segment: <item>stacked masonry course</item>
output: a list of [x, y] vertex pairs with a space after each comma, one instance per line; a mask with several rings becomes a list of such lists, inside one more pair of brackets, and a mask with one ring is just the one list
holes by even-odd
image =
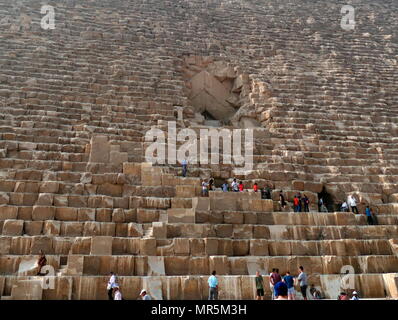
[[[304, 266], [310, 280], [333, 300], [339, 292], [341, 266], [350, 265], [355, 269], [355, 289], [368, 298], [397, 298], [398, 256], [398, 93], [396, 0], [356, 1], [353, 5], [357, 10], [355, 31], [345, 31], [340, 28], [341, 1], [228, 1], [224, 0], [122, 1], [51, 1], [56, 13], [54, 30], [41, 30], [41, 4], [35, 0], [15, 1], [7, 0], [0, 3], [0, 295], [2, 299], [106, 299], [106, 284], [110, 270], [118, 274], [124, 298], [136, 299], [143, 286], [157, 299], [207, 299], [207, 275], [214, 269], [220, 276], [220, 298], [253, 299], [255, 294], [254, 273], [259, 269], [266, 275], [272, 267], [295, 274], [299, 264]], [[255, 180], [261, 187], [268, 183], [274, 187], [272, 200], [262, 200], [259, 194], [210, 192], [209, 198], [200, 198], [200, 177], [229, 178], [236, 176], [231, 165], [190, 165], [188, 178], [182, 178], [178, 165], [152, 166], [145, 162], [145, 132], [152, 127], [164, 129], [169, 121], [177, 121], [178, 128], [206, 128], [191, 94], [205, 92], [189, 86], [195, 76], [210, 79], [219, 86], [229, 81], [222, 94], [231, 94], [233, 107], [237, 109], [227, 128], [254, 127], [254, 172], [241, 178], [248, 189]], [[318, 195], [323, 189], [336, 204], [354, 191], [358, 199], [360, 212], [368, 203], [377, 214], [379, 226], [368, 226], [364, 216], [338, 212], [316, 213]], [[55, 289], [42, 290], [34, 266], [40, 249], [45, 252], [48, 262], [56, 270]], [[299, 191], [310, 196], [312, 213], [297, 213], [280, 209], [277, 201], [280, 188], [284, 190], [289, 206], [295, 193]], [[232, 109], [220, 102], [219, 108]], [[183, 119], [177, 120], [182, 109]]]

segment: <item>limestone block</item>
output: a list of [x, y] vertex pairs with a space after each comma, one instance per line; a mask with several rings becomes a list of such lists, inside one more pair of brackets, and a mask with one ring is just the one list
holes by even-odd
[[127, 237], [128, 231], [128, 224], [126, 223], [115, 223], [115, 236], [118, 237]]
[[167, 275], [184, 275], [188, 274], [189, 270], [189, 261], [191, 258], [187, 256], [166, 256], [168, 257], [164, 257], [165, 265], [165, 270]]
[[209, 262], [207, 257], [191, 257], [189, 260], [189, 269], [188, 274], [193, 275], [199, 275], [208, 274], [209, 270]]
[[93, 136], [90, 142], [91, 146], [90, 151], [89, 162], [109, 163], [109, 157], [110, 147], [109, 145], [107, 136]]
[[80, 208], [78, 209], [77, 210], [77, 220], [80, 221], [94, 221], [96, 220], [95, 217], [96, 212], [94, 208]]
[[0, 193], [0, 205], [8, 204], [10, 199], [10, 198], [7, 193], [1, 192]]
[[133, 175], [139, 177], [141, 177], [141, 163], [136, 163], [124, 162], [123, 165], [123, 172], [124, 174]]
[[10, 254], [23, 255], [30, 254], [30, 250], [32, 239], [31, 237], [12, 237], [11, 242]]
[[33, 207], [32, 216], [32, 220], [54, 220], [55, 214], [55, 207], [39, 206], [35, 206]]
[[[18, 210], [18, 219], [21, 220], [32, 220], [32, 207], [19, 207]], [[0, 219], [1, 221], [1, 217]]]
[[318, 193], [322, 192], [323, 186], [323, 184], [322, 183], [310, 182], [306, 181], [304, 184], [304, 188], [303, 190], [312, 192], [317, 193]]
[[26, 280], [19, 280], [16, 285], [13, 285], [11, 292], [11, 299], [14, 300], [42, 300], [43, 291], [42, 284], [42, 278], [38, 277], [34, 277], [38, 279]]
[[257, 212], [245, 212], [244, 215], [244, 224], [257, 224]]
[[125, 222], [124, 210], [120, 208], [117, 208], [113, 210], [112, 217], [112, 221], [117, 223], [121, 223]]
[[264, 226], [256, 225], [258, 226], [253, 226], [253, 238], [258, 239], [270, 239], [270, 231], [268, 226]]
[[243, 212], [233, 211], [226, 211], [228, 212], [224, 212], [223, 217], [224, 215], [224, 223], [229, 224], [243, 224], [244, 220], [244, 216]]
[[175, 209], [169, 209], [167, 210], [168, 220], [169, 223], [195, 223], [195, 211], [192, 209], [183, 209], [177, 208]]
[[222, 275], [230, 274], [230, 262], [227, 256], [209, 256], [209, 274], [214, 270], [215, 270], [217, 274]]
[[192, 208], [199, 211], [206, 211], [210, 210], [210, 199], [206, 197], [194, 197], [196, 198], [192, 198]]
[[165, 275], [165, 268], [164, 257], [156, 256], [148, 256], [148, 276], [160, 276]]
[[398, 274], [396, 273], [387, 273], [389, 274], [384, 274], [382, 275], [384, 283], [384, 286], [386, 289], [388, 296], [393, 299], [398, 299]]
[[217, 255], [218, 253], [218, 239], [206, 238], [204, 239], [205, 243], [205, 251], [206, 255]]
[[199, 186], [195, 185], [176, 185], [176, 197], [179, 198], [193, 198], [200, 195], [200, 193], [198, 195], [198, 191], [200, 192], [200, 184]]
[[110, 236], [95, 236], [91, 238], [91, 248], [90, 255], [112, 255], [112, 237]]
[[5, 206], [1, 205], [0, 208], [0, 220], [15, 219], [17, 219], [18, 213], [18, 207], [10, 206]]
[[100, 209], [96, 209], [96, 221], [101, 222], [110, 222], [112, 219], [112, 215], [113, 211], [112, 209], [102, 208], [98, 208]]
[[268, 248], [268, 241], [264, 239], [257, 239], [255, 240], [250, 240], [250, 255], [257, 256], [267, 256], [269, 255]]
[[116, 228], [116, 224], [112, 222], [107, 223], [103, 222], [104, 223], [100, 223], [100, 234], [103, 236], [110, 236], [114, 237], [115, 236]]
[[84, 257], [85, 256], [75, 255], [69, 255], [68, 258], [67, 264], [67, 268], [65, 274], [66, 275], [83, 275]]
[[181, 277], [181, 294], [179, 298], [183, 299], [184, 300], [191, 300], [202, 299], [207, 296], [202, 294], [202, 285], [196, 280], [198, 279], [191, 276], [187, 276], [185, 277]]
[[57, 207], [55, 211], [55, 218], [56, 220], [65, 221], [76, 221], [77, 219], [77, 211], [79, 211], [75, 208], [65, 207]]
[[26, 221], [25, 220], [24, 225], [25, 234], [32, 236], [35, 235], [39, 235], [42, 233], [43, 225], [43, 221]]
[[231, 224], [217, 224], [215, 227], [216, 236], [220, 238], [231, 238], [233, 233], [233, 225]]
[[234, 225], [233, 230], [233, 238], [236, 239], [252, 239], [253, 237], [253, 226], [251, 225]]
[[3, 225], [2, 234], [6, 236], [18, 236], [22, 235], [23, 227], [24, 225], [24, 221], [22, 220], [16, 220], [9, 219], [5, 220]]
[[91, 246], [91, 237], [75, 237], [71, 247], [70, 250], [70, 254], [90, 254]]
[[53, 245], [53, 241], [51, 237], [47, 236], [33, 236], [32, 238], [30, 250], [31, 254], [39, 254], [41, 249], [45, 254], [51, 254], [54, 252]]
[[47, 206], [52, 206], [53, 204], [54, 198], [53, 194], [49, 193], [40, 193], [37, 200], [36, 204], [38, 205]]
[[8, 255], [10, 253], [11, 245], [11, 237], [7, 237], [4, 236], [0, 237], [0, 255]]
[[191, 256], [203, 256], [205, 253], [205, 243], [204, 239], [201, 239], [193, 238], [191, 239], [190, 240], [190, 250]]
[[140, 244], [140, 253], [141, 255], [154, 256], [156, 255], [156, 239], [152, 238], [142, 238], [144, 239], [140, 239], [139, 246]]
[[43, 234], [49, 236], [55, 236], [60, 234], [61, 228], [61, 223], [60, 221], [48, 220], [44, 222], [43, 229]]
[[229, 239], [218, 239], [218, 255], [220, 255], [233, 256], [234, 254], [233, 244], [233, 240]]
[[68, 207], [68, 196], [60, 195], [54, 195], [54, 206], [61, 207]]
[[250, 243], [249, 240], [234, 240], [232, 244], [233, 244], [233, 255], [236, 256], [245, 256], [249, 254], [249, 247]]
[[153, 236], [154, 238], [159, 239], [167, 239], [167, 227], [166, 223], [162, 222], [152, 222]]
[[173, 241], [175, 255], [181, 255], [186, 256], [190, 254], [190, 242], [188, 238], [175, 238]]
[[210, 192], [209, 196], [210, 200], [210, 208], [213, 210], [217, 210], [236, 211], [237, 209], [237, 194], [239, 193], [231, 192]]
[[70, 236], [72, 237], [81, 236], [83, 232], [84, 224], [81, 222], [64, 222], [62, 223], [61, 224], [61, 228], [60, 235], [65, 236]]
[[143, 229], [142, 224], [134, 223], [128, 223], [128, 237], [142, 237], [144, 232], [143, 233]]
[[137, 211], [137, 222], [140, 223], [147, 223], [157, 221], [159, 221], [159, 217], [160, 213], [159, 210], [149, 209], [144, 209], [138, 208]]

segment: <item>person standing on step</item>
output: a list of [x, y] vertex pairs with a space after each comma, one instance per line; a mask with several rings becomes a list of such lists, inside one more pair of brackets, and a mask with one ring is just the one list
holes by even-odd
[[264, 298], [264, 283], [263, 278], [259, 271], [256, 271], [256, 275], [255, 280], [257, 295], [256, 299], [259, 300], [263, 300]]
[[120, 290], [118, 286], [115, 286], [114, 289], [114, 300], [122, 300], [122, 295]]
[[282, 279], [282, 278], [279, 273], [279, 269], [276, 268], [274, 272], [272, 273], [271, 278], [273, 279], [271, 279], [274, 289], [273, 295], [275, 299], [276, 296], [275, 287], [275, 285], [283, 280]]
[[186, 177], [187, 171], [187, 161], [188, 160], [184, 159], [182, 161], [182, 173], [183, 177]]
[[233, 192], [239, 192], [239, 186], [236, 180], [237, 179], [233, 179], [233, 182], [231, 184], [231, 188]]
[[239, 183], [239, 192], [243, 192], [244, 188], [243, 182], [241, 180]]
[[302, 199], [302, 207], [304, 208], [304, 212], [309, 212], [309, 199], [304, 193], [304, 197]]
[[211, 276], [208, 278], [209, 292], [209, 300], [218, 300], [218, 280], [216, 276], [216, 271], [213, 271]]
[[299, 212], [299, 202], [300, 202], [298, 197], [297, 194], [294, 197], [293, 201], [294, 211], [295, 212]]
[[45, 256], [43, 251], [41, 249], [39, 252], [39, 255], [40, 253], [39, 258], [37, 263], [38, 267], [38, 270], [37, 275], [42, 275], [41, 273], [41, 269], [47, 264], [47, 260]]
[[270, 186], [268, 184], [265, 189], [265, 193], [266, 199], [270, 199], [272, 198], [271, 193], [272, 195], [272, 190]]
[[287, 290], [288, 300], [295, 300], [295, 294], [294, 281], [294, 277], [290, 275], [290, 273], [291, 272], [287, 271], [285, 276], [283, 278], [283, 282], [285, 282], [287, 286]]
[[351, 208], [352, 212], [357, 214], [360, 212], [358, 212], [356, 200], [354, 196], [353, 195], [349, 195], [347, 199], [348, 204]]
[[278, 282], [275, 286], [275, 300], [288, 300], [288, 290], [287, 286], [284, 282], [280, 281], [282, 282]]
[[204, 179], [202, 182], [202, 195], [203, 197], [207, 197], [208, 195], [208, 184]]
[[152, 300], [151, 296], [148, 294], [147, 293], [146, 289], [142, 289], [140, 293], [140, 295], [142, 298], [142, 300]]
[[358, 294], [357, 291], [354, 291], [352, 294], [352, 298], [349, 300], [359, 300]]
[[302, 197], [300, 192], [298, 192], [297, 196], [299, 201], [298, 202], [298, 212], [301, 212], [303, 208], [302, 205]]
[[279, 195], [280, 205], [282, 209], [285, 209], [286, 206], [286, 202], [282, 192], [282, 190], [281, 190]]
[[276, 269], [274, 267], [269, 275], [269, 282], [271, 293], [271, 299], [273, 300], [275, 298], [274, 295], [274, 290], [273, 275], [274, 274]]
[[299, 274], [297, 279], [299, 283], [301, 292], [303, 296], [304, 300], [307, 300], [307, 292], [306, 292], [308, 285], [308, 279], [307, 275], [304, 271], [304, 270], [303, 266], [300, 266], [299, 269]]
[[228, 192], [228, 184], [229, 183], [225, 182], [224, 183], [222, 186], [222, 191], [224, 192]]
[[110, 272], [110, 279], [109, 279], [107, 287], [108, 297], [109, 300], [114, 300], [112, 293], [113, 293], [113, 289], [116, 285], [116, 277], [114, 273], [112, 272]]
[[253, 191], [256, 192], [258, 192], [258, 184], [256, 183], [254, 183], [253, 187]]
[[369, 206], [367, 206], [365, 210], [365, 214], [367, 218], [368, 225], [373, 225], [374, 223], [372, 216], [372, 214], [371, 210]]

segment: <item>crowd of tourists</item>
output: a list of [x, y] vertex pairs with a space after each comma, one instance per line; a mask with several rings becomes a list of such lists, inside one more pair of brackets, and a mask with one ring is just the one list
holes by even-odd
[[[108, 300], [124, 300], [122, 296], [122, 295], [118, 281], [115, 273], [111, 272], [110, 273], [110, 277], [107, 284], [107, 288]], [[142, 289], [140, 293], [139, 294], [139, 299], [146, 300], [152, 300], [152, 297], [148, 294], [146, 289]]]

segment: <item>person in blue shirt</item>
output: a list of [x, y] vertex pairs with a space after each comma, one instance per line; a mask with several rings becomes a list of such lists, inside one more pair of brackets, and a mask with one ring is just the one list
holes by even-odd
[[287, 286], [288, 296], [288, 300], [295, 300], [295, 295], [294, 280], [293, 276], [291, 276], [289, 271], [287, 271], [286, 274], [283, 279], [283, 282], [285, 282]]
[[218, 280], [216, 276], [216, 271], [213, 271], [211, 276], [208, 278], [209, 292], [209, 300], [218, 300]]
[[222, 186], [222, 191], [224, 192], [228, 192], [228, 184], [229, 183], [225, 182], [224, 183]]
[[369, 206], [367, 206], [365, 212], [365, 213], [367, 217], [367, 221], [369, 225], [373, 225], [374, 224], [373, 222], [372, 213]]

